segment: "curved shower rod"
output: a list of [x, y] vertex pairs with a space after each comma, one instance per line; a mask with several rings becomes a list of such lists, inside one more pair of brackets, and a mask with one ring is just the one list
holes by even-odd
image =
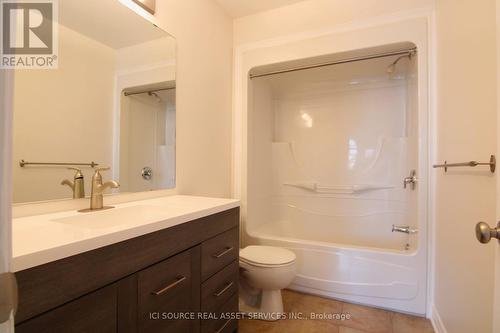
[[249, 77], [250, 79], [278, 74], [316, 68], [359, 61], [374, 59], [398, 55], [407, 56], [411, 57], [417, 53], [417, 48], [413, 46], [413, 48], [402, 50], [390, 52], [379, 53], [370, 55], [354, 57], [321, 63], [301, 66], [285, 69], [272, 71], [261, 73], [249, 73]]

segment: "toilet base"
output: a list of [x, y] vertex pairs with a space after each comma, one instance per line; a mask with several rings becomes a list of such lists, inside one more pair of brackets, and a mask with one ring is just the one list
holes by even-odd
[[248, 298], [249, 295], [244, 293], [240, 293], [239, 306], [241, 312], [251, 319], [254, 319], [268, 321], [276, 321], [284, 318], [283, 302], [282, 299], [281, 290], [273, 290], [269, 291], [262, 291], [258, 297], [258, 302], [255, 302], [255, 298]]
[[283, 304], [281, 290], [273, 290], [267, 291], [263, 290], [261, 297], [261, 303], [260, 310], [263, 312], [270, 313], [283, 314]]
[[255, 245], [246, 247], [240, 251], [240, 275], [239, 284], [240, 310], [251, 319], [258, 319], [262, 320], [273, 321], [286, 318], [285, 317], [281, 290], [290, 285], [295, 277], [296, 269], [296, 255], [291, 251], [281, 248]]

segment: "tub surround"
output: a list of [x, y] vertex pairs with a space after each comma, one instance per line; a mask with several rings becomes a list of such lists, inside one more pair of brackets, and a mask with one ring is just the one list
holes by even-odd
[[[242, 63], [249, 66], [251, 78], [242, 84], [244, 125], [248, 134], [243, 143], [246, 172], [241, 182], [246, 213], [244, 219], [243, 244], [283, 247], [296, 253], [297, 259], [297, 274], [290, 289], [398, 311], [423, 315], [427, 308], [427, 235], [426, 231], [427, 189], [427, 132], [425, 88], [425, 65], [425, 43], [418, 43], [397, 41], [373, 47], [373, 40], [364, 48], [350, 46], [338, 51], [320, 53], [320, 49], [338, 41], [333, 35], [313, 46], [307, 41], [294, 43], [296, 50], [307, 49], [316, 55], [292, 60], [278, 59], [292, 44], [244, 52]], [[262, 76], [277, 71], [296, 68], [316, 63], [333, 65]], [[403, 186], [403, 181], [415, 172], [418, 179], [417, 187]], [[362, 40], [366, 35], [360, 31], [345, 34], [346, 40]], [[415, 230], [419, 233], [392, 232], [393, 226]], [[390, 36], [391, 32], [386, 30], [380, 37]], [[364, 61], [349, 61], [361, 57]]]
[[[156, 332], [161, 331], [184, 332], [218, 332], [231, 333], [237, 331], [237, 320], [221, 317], [203, 320], [196, 314], [203, 310], [214, 314], [236, 312], [238, 308], [238, 283], [239, 205], [237, 200], [179, 196], [172, 196], [117, 205], [113, 218], [104, 214], [113, 210], [76, 215], [72, 211], [21, 218], [14, 222], [22, 227], [15, 230], [15, 240], [24, 242], [25, 248], [18, 248], [14, 258], [25, 258], [24, 265], [31, 267], [20, 270], [21, 265], [18, 261], [16, 276], [19, 288], [19, 306], [16, 318], [16, 332], [95, 332]], [[194, 319], [164, 320], [154, 314], [193, 313]], [[30, 247], [37, 235], [48, 239]], [[22, 228], [24, 224], [34, 226], [31, 234]]]
[[75, 210], [15, 218], [13, 222], [13, 249], [12, 270], [15, 272], [95, 249], [167, 228], [234, 208], [239, 206], [239, 200], [176, 195], [117, 204], [110, 210], [87, 213], [79, 213]]

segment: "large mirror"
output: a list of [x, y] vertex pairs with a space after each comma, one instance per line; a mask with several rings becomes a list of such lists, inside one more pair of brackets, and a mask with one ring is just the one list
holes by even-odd
[[83, 176], [86, 195], [90, 195], [90, 183], [94, 167], [110, 167], [110, 171], [102, 172], [103, 178], [119, 180], [121, 186], [115, 192], [132, 192], [171, 188], [175, 187], [175, 142], [176, 84], [175, 80], [176, 48], [175, 39], [146, 20], [117, 0], [59, 0], [58, 35], [58, 69], [15, 70], [14, 103], [13, 198], [15, 203], [74, 198], [72, 181], [80, 176], [74, 168], [79, 168]]

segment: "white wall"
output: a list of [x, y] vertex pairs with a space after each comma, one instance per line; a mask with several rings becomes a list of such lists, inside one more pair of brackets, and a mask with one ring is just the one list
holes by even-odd
[[284, 7], [236, 19], [234, 23], [234, 40], [236, 45], [260, 41], [293, 34], [300, 34], [310, 31], [338, 26], [355, 21], [369, 21], [375, 17], [391, 15], [403, 11], [409, 11], [434, 5], [434, 0], [318, 0], [308, 0]]
[[[437, 32], [437, 69], [438, 79], [437, 94], [438, 98], [437, 113], [437, 161], [487, 160], [496, 150], [496, 38], [495, 33], [496, 9], [494, 0], [470, 1], [438, 0], [436, 10]], [[447, 331], [451, 333], [492, 332], [494, 257], [495, 244], [481, 245], [474, 237], [474, 226], [479, 221], [486, 221], [492, 226], [495, 222], [495, 177], [485, 168], [473, 170], [469, 169], [451, 170], [446, 174], [441, 170], [436, 171], [436, 225], [435, 306]]]
[[[114, 50], [83, 35], [61, 25], [59, 29], [60, 46], [59, 51], [59, 68], [55, 70], [15, 70], [14, 107], [13, 176], [14, 202], [22, 202], [65, 198], [72, 197], [72, 192], [69, 187], [60, 185], [61, 180], [65, 178], [73, 180], [74, 171], [47, 167], [19, 167], [19, 160], [42, 162], [86, 162], [95, 161], [104, 165], [112, 165], [113, 118]], [[91, 168], [83, 168], [88, 192], [92, 172]]]
[[[164, 38], [154, 40], [116, 50], [115, 57], [116, 80], [115, 85], [115, 99], [116, 115], [119, 119], [120, 109], [120, 100], [123, 90], [128, 88], [167, 82], [175, 83], [176, 75], [176, 40], [169, 36]], [[116, 131], [117, 141], [120, 135], [119, 130], [115, 129]], [[118, 161], [115, 159], [115, 170], [118, 169]]]
[[[168, 35], [167, 37], [153, 40], [127, 47], [121, 48], [116, 50], [116, 69], [120, 74], [120, 71], [124, 71], [128, 72], [133, 71], [137, 71], [144, 68], [148, 69], [152, 67], [170, 66], [175, 65], [176, 59], [176, 40]], [[175, 70], [172, 74], [175, 76]]]
[[231, 180], [231, 129], [232, 117], [231, 113], [232, 55], [232, 19], [212, 0], [191, 0], [187, 1], [169, 0], [157, 1], [156, 24], [174, 36], [177, 41], [177, 124], [176, 128], [177, 172], [176, 178], [177, 188], [179, 193], [225, 197], [230, 196]]

